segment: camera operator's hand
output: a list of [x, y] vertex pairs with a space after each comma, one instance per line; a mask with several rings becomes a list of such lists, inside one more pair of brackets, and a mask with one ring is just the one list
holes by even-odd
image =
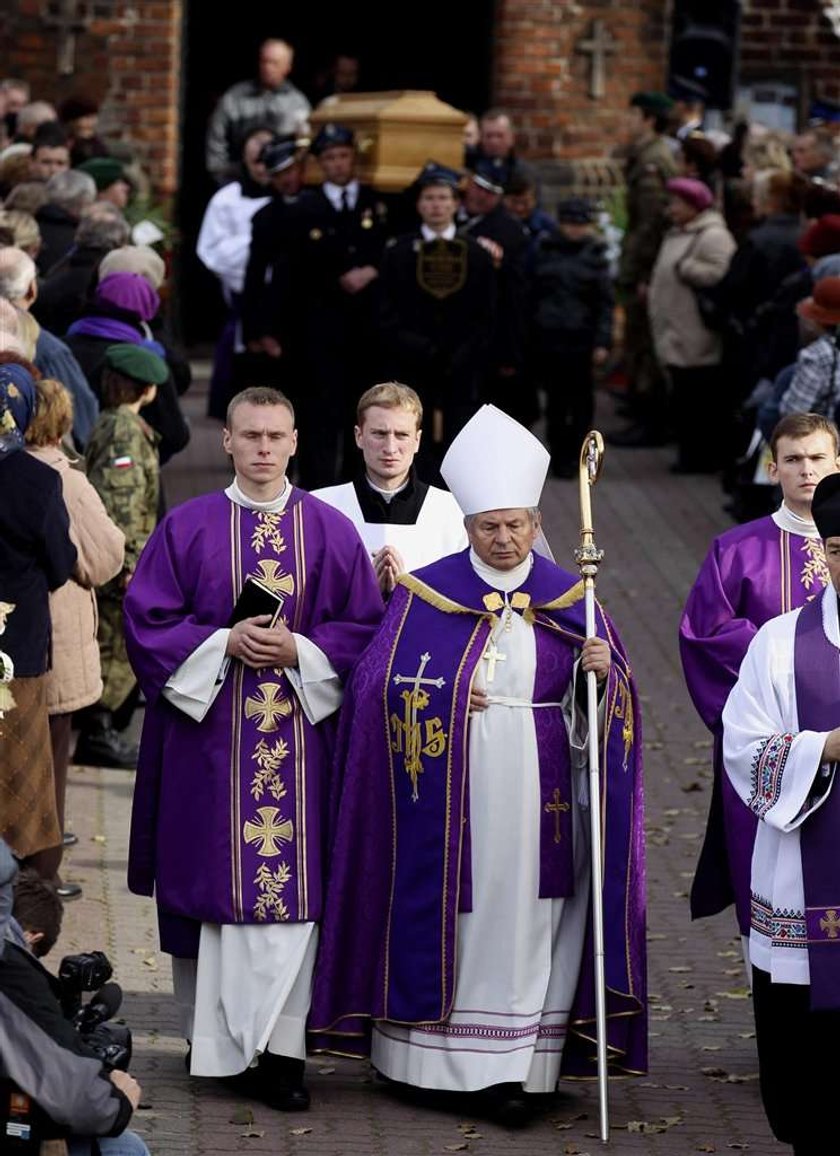
[[141, 1088], [138, 1082], [126, 1072], [116, 1069], [109, 1073], [111, 1080], [114, 1084], [130, 1101], [132, 1108], [136, 1110], [140, 1102]]

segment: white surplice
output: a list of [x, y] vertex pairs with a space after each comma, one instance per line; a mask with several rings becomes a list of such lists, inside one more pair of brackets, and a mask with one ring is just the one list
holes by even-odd
[[[809, 984], [809, 973], [800, 836], [800, 825], [823, 803], [834, 783], [835, 768], [821, 763], [827, 732], [800, 730], [796, 698], [794, 662], [795, 629], [800, 609], [768, 621], [753, 638], [723, 712], [723, 752], [726, 771], [740, 797], [760, 819], [752, 858], [750, 963], [769, 973], [774, 983]], [[829, 642], [840, 650], [837, 595], [831, 585], [822, 594], [822, 627]]]
[[[263, 1051], [296, 1058], [305, 1057], [305, 1026], [309, 1009], [318, 929], [315, 923], [217, 925], [202, 923], [197, 960], [172, 957], [173, 987], [185, 1037], [191, 1041], [191, 1075], [219, 1077], [236, 1074], [250, 1066]], [[225, 679], [231, 661], [224, 655], [230, 630], [221, 628], [196, 649], [170, 677], [163, 692], [168, 701], [199, 722], [205, 716]], [[284, 670], [309, 722], [315, 725], [339, 709], [343, 692], [340, 679], [323, 651], [302, 635], [294, 634], [298, 650], [298, 667]], [[259, 503], [247, 498], [235, 481], [225, 492], [234, 503], [253, 509], [276, 512], [284, 508], [293, 488], [288, 483], [275, 501]]]
[[[505, 658], [496, 662], [492, 682], [487, 682], [489, 664], [482, 660], [473, 685], [488, 692], [490, 705], [471, 717], [469, 735], [469, 787], [473, 911], [458, 915], [455, 996], [447, 1023], [410, 1028], [385, 1021], [375, 1024], [371, 1059], [378, 1070], [392, 1079], [424, 1088], [470, 1091], [505, 1082], [522, 1083], [528, 1092], [551, 1092], [557, 1083], [571, 1004], [578, 982], [589, 898], [589, 837], [587, 820], [586, 723], [574, 715], [574, 690], [570, 687], [562, 703], [572, 741], [572, 818], [576, 893], [569, 899], [539, 899], [540, 781], [533, 701], [536, 668], [536, 632], [518, 613], [501, 611], [502, 623], [492, 636]], [[523, 583], [530, 569], [531, 557], [513, 571], [503, 573], [486, 566], [471, 552], [471, 561], [482, 579], [506, 596]]]
[[407, 572], [412, 572], [445, 556], [465, 549], [468, 540], [461, 511], [452, 493], [430, 485], [416, 522], [409, 524], [366, 522], [353, 483], [347, 483], [314, 491], [313, 495], [346, 515], [353, 522], [369, 553], [373, 554], [387, 544], [395, 548], [401, 555]]

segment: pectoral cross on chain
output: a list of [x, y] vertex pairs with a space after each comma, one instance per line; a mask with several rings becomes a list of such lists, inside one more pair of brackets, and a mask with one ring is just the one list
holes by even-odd
[[504, 653], [498, 650], [494, 639], [488, 646], [482, 657], [488, 664], [487, 676], [486, 680], [488, 684], [494, 682], [496, 665], [499, 662], [506, 661], [507, 657]]
[[545, 813], [554, 813], [555, 819], [555, 827], [554, 842], [559, 843], [562, 837], [560, 828], [561, 812], [569, 812], [569, 804], [561, 801], [561, 793], [559, 788], [555, 788], [553, 792], [553, 801], [545, 804], [544, 809]]

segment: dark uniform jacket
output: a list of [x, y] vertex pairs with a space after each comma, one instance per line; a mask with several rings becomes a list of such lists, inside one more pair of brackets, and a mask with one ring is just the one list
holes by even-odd
[[532, 302], [533, 334], [537, 347], [545, 352], [576, 351], [611, 347], [614, 299], [605, 247], [602, 241], [594, 237], [575, 242], [561, 235], [544, 236], [538, 239], [532, 266]]
[[0, 601], [15, 606], [8, 616], [0, 647], [13, 659], [15, 677], [42, 675], [50, 668], [51, 628], [48, 593], [61, 587], [70, 577], [77, 560], [77, 551], [70, 538], [68, 513], [63, 499], [61, 479], [55, 470], [21, 450], [0, 458]]
[[414, 386], [426, 405], [445, 409], [452, 403], [475, 406], [480, 399], [496, 322], [497, 278], [490, 255], [470, 236], [462, 236], [446, 243], [453, 254], [452, 288], [435, 286], [423, 266], [437, 241], [425, 242], [420, 234], [414, 233], [395, 239], [385, 250], [381, 266], [379, 327], [384, 375]]
[[502, 258], [497, 268], [498, 286], [498, 311], [491, 357], [494, 367], [521, 368], [525, 354], [527, 295], [526, 265], [529, 237], [523, 225], [500, 204], [487, 214], [467, 220], [458, 231], [476, 239], [485, 238], [499, 245], [502, 250]]
[[47, 203], [37, 211], [36, 216], [42, 240], [42, 246], [35, 260], [40, 274], [45, 275], [73, 246], [78, 220], [57, 205]]
[[37, 298], [30, 310], [42, 326], [59, 336], [63, 336], [73, 322], [80, 318], [93, 295], [97, 284], [99, 264], [109, 250], [88, 246], [78, 247], [74, 245], [50, 270], [40, 283]]

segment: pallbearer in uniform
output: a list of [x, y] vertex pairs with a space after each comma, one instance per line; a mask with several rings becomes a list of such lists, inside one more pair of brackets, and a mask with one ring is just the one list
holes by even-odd
[[771, 436], [771, 474], [781, 487], [782, 503], [774, 514], [734, 528], [716, 538], [688, 597], [680, 626], [680, 648], [685, 678], [696, 709], [714, 737], [714, 784], [706, 835], [691, 893], [692, 917], [712, 916], [734, 902], [741, 936], [749, 935], [750, 917], [749, 877], [757, 820], [738, 796], [723, 771], [721, 715], [752, 637], [766, 621], [819, 597], [829, 580], [821, 541], [811, 515], [811, 500], [820, 478], [838, 470], [838, 431], [832, 422], [817, 414], [795, 414], [780, 421]]
[[[232, 399], [223, 440], [236, 474], [227, 490], [195, 499], [171, 511], [156, 530], [141, 557], [125, 599], [126, 641], [147, 702], [133, 809], [128, 882], [135, 894], [156, 895], [162, 950], [172, 954], [175, 995], [183, 1013], [193, 1075], [235, 1077], [244, 1090], [285, 1111], [309, 1106], [303, 1082], [305, 1024], [321, 908], [322, 824], [333, 746], [332, 716], [341, 702], [343, 680], [375, 631], [383, 608], [370, 559], [349, 520], [287, 482], [286, 469], [297, 442], [292, 406], [274, 390], [253, 387]], [[238, 599], [252, 596], [273, 609], [233, 622]]]
[[423, 1088], [486, 1092], [491, 1110], [509, 1124], [522, 1123], [531, 1112], [527, 1093], [552, 1092], [562, 1074], [594, 1074], [592, 961], [583, 948], [589, 934], [590, 888], [586, 717], [577, 704], [578, 672], [592, 670], [598, 675], [604, 732], [604, 816], [606, 967], [612, 1071], [642, 1072], [646, 1064], [642, 799], [636, 698], [626, 658], [610, 621], [598, 610], [597, 637], [585, 641], [583, 583], [532, 551], [540, 520], [537, 508], [548, 465], [548, 453], [528, 431], [493, 406], [484, 406], [459, 434], [443, 462], [442, 473], [467, 516], [470, 549], [400, 578], [380, 631], [353, 673], [341, 726], [338, 761], [344, 772], [334, 803], [334, 845], [310, 1026], [317, 1046], [366, 1054], [389, 1079]]
[[420, 229], [388, 243], [381, 266], [379, 331], [383, 375], [410, 384], [420, 395], [426, 415], [425, 441], [421, 459], [435, 471], [445, 448], [480, 405], [488, 371], [497, 317], [497, 280], [491, 257], [472, 237], [458, 236], [455, 221], [458, 205], [459, 173], [430, 161], [415, 181]]
[[373, 386], [358, 400], [355, 441], [362, 453], [364, 468], [351, 483], [315, 491], [317, 497], [345, 513], [352, 520], [371, 555], [383, 595], [387, 598], [393, 592], [397, 577], [464, 548], [468, 544], [461, 510], [451, 493], [420, 480], [413, 464], [420, 446], [423, 411], [417, 392], [399, 383], [389, 382]]

